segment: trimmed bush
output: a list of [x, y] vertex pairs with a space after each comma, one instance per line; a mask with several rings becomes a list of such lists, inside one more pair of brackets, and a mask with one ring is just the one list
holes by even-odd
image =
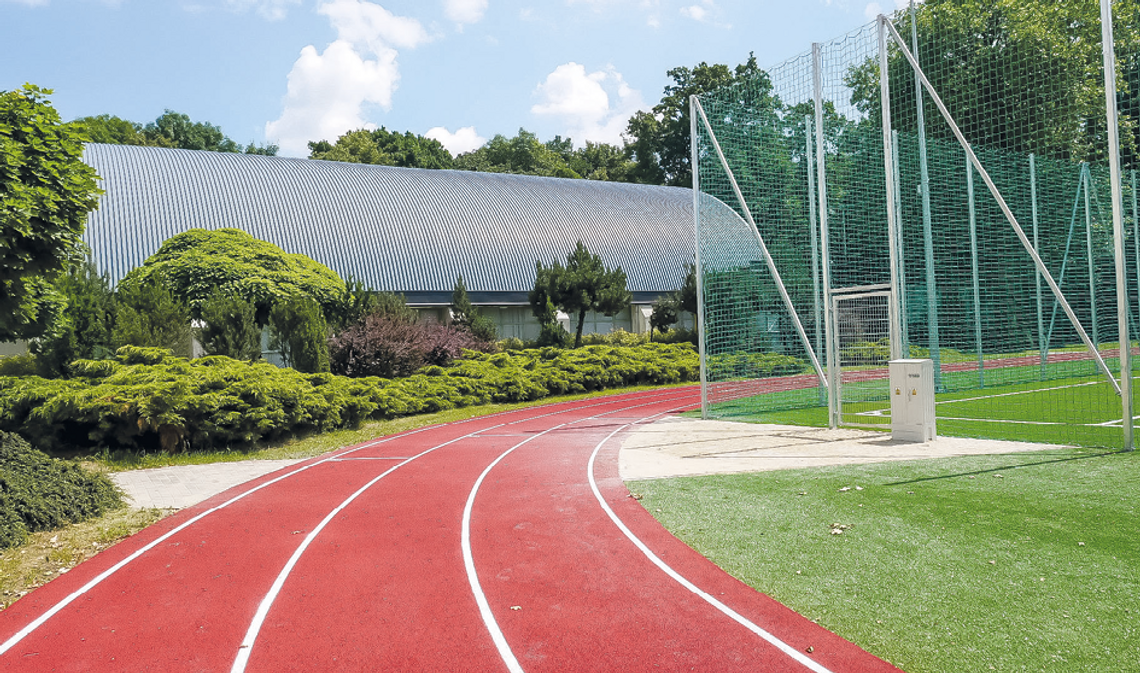
[[76, 463], [52, 458], [33, 448], [18, 435], [0, 432], [0, 548], [16, 547], [25, 540], [28, 533], [54, 529], [97, 516], [122, 505], [121, 496], [111, 481], [104, 475], [88, 472]]
[[41, 448], [52, 451], [81, 449], [192, 450], [247, 447], [259, 441], [308, 432], [355, 426], [367, 418], [390, 418], [485, 403], [537, 400], [550, 395], [591, 391], [641, 384], [665, 384], [697, 380], [700, 371], [697, 355], [689, 344], [644, 344], [636, 346], [589, 346], [574, 350], [547, 348], [493, 354], [463, 350], [462, 358], [449, 364], [428, 366], [406, 378], [351, 378], [327, 374], [306, 374], [260, 362], [248, 363], [212, 355], [192, 361], [175, 357], [160, 349], [122, 348], [111, 361], [76, 361], [72, 366], [74, 379], [0, 378], [0, 429], [18, 431]]
[[222, 355], [241, 360], [258, 360], [261, 355], [261, 331], [256, 322], [256, 309], [254, 305], [240, 296], [219, 289], [209, 296], [201, 308], [201, 319], [204, 325], [196, 330], [198, 338], [206, 353], [210, 355]]
[[287, 365], [299, 371], [310, 373], [326, 372], [330, 371], [327, 326], [320, 307], [315, 301], [306, 297], [297, 296], [289, 299], [275, 306], [270, 314], [271, 340], [272, 347], [279, 349]]

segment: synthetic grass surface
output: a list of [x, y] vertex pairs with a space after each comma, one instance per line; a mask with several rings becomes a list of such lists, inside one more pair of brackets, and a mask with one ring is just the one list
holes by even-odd
[[[998, 374], [1013, 376], [1011, 370], [1036, 370], [1031, 367], [1012, 367], [990, 372], [991, 386], [940, 393], [936, 397], [937, 430], [940, 435], [1100, 447], [1122, 447], [1122, 432], [1119, 424], [1102, 425], [1120, 419], [1121, 410], [1119, 398], [1109, 383], [1102, 378], [1089, 376], [1000, 384]], [[776, 392], [714, 404], [712, 417], [742, 421], [827, 427], [827, 407], [819, 406], [817, 389]], [[889, 430], [889, 400], [883, 397], [887, 392], [887, 381], [883, 379], [843, 385], [845, 399], [872, 398], [871, 391], [877, 391], [878, 399], [872, 401], [844, 402], [844, 424], [875, 424]], [[1140, 411], [1140, 395], [1134, 398], [1134, 411]], [[1068, 369], [1058, 367], [1053, 364], [1055, 373]]]
[[881, 657], [913, 673], [977, 671], [1140, 671], [1140, 537], [1136, 533], [1140, 484], [1140, 452], [1109, 454], [1067, 448], [1039, 452], [734, 475], [631, 482], [643, 505], [679, 537], [738, 578]]

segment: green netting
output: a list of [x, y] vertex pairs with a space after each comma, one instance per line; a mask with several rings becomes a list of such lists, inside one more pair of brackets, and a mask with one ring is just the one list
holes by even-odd
[[[894, 352], [905, 357], [930, 357], [935, 363], [939, 433], [1119, 447], [1123, 412], [1114, 384], [1098, 365], [1095, 354], [1119, 377], [1117, 290], [1098, 10], [1003, 0], [985, 5], [929, 1], [917, 7], [917, 59], [1077, 318], [1071, 320], [943, 116], [925, 91], [918, 109], [915, 72], [893, 41], [888, 49], [891, 132], [883, 138], [878, 24], [872, 24], [769, 69], [754, 81], [699, 98], [694, 145], [705, 369], [705, 409], [708, 416], [829, 425], [829, 401], [841, 424], [882, 424], [890, 421], [886, 363]], [[1130, 329], [1140, 333], [1140, 221], [1135, 204], [1140, 71], [1140, 2], [1115, 3], [1121, 122]], [[896, 292], [891, 294], [890, 208], [898, 221]], [[910, 15], [900, 11], [893, 25], [913, 49]], [[894, 203], [888, 203], [888, 176], [894, 187]], [[826, 371], [812, 367], [812, 352]], [[1083, 344], [1081, 329], [1097, 347]]]

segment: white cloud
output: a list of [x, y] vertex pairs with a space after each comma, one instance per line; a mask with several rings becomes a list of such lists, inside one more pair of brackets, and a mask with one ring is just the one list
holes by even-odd
[[460, 24], [471, 24], [476, 23], [482, 19], [488, 5], [488, 0], [444, 0], [444, 12], [448, 19]]
[[602, 71], [587, 74], [584, 66], [571, 62], [558, 66], [537, 88], [536, 92], [543, 101], [533, 106], [531, 112], [536, 115], [560, 118], [566, 125], [566, 135], [574, 139], [581, 146], [587, 141], [621, 144], [621, 136], [631, 115], [644, 106], [640, 93], [628, 86], [621, 75], [611, 66]]
[[304, 48], [289, 74], [283, 112], [279, 118], [266, 124], [266, 138], [280, 145], [282, 155], [306, 156], [308, 142], [314, 140], [334, 140], [346, 131], [374, 126], [365, 117], [366, 105], [390, 109], [394, 92], [400, 79], [397, 48], [413, 48], [431, 39], [416, 19], [396, 16], [379, 5], [361, 0], [329, 0], [318, 5], [317, 12], [328, 17], [339, 37], [321, 53], [312, 44]]
[[437, 140], [453, 155], [457, 155], [475, 150], [486, 144], [487, 139], [479, 135], [473, 126], [460, 128], [453, 134], [444, 127], [434, 127], [427, 132], [424, 137]]
[[284, 19], [289, 7], [299, 5], [301, 0], [225, 0], [227, 6], [238, 11], [244, 11], [252, 8], [261, 16], [272, 21]]
[[701, 23], [706, 23], [721, 28], [731, 28], [731, 24], [718, 22], [714, 20], [722, 14], [721, 9], [716, 5], [715, 0], [702, 0], [697, 4], [685, 6], [680, 9], [680, 14], [685, 17]]
[[682, 15], [697, 21], [702, 22], [706, 20], [708, 15], [708, 11], [705, 7], [698, 5], [693, 5], [680, 8], [680, 12]]
[[351, 43], [358, 48], [366, 48], [373, 53], [380, 53], [389, 47], [402, 48], [414, 48], [430, 40], [428, 33], [418, 21], [412, 18], [396, 16], [379, 5], [361, 0], [332, 0], [318, 5], [318, 13], [328, 16], [340, 39]]

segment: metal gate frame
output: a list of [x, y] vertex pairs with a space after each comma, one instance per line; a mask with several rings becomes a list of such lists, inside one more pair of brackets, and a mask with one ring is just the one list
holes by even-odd
[[[896, 295], [889, 284], [832, 289], [829, 309], [835, 326], [828, 351], [834, 354], [834, 366], [828, 367], [829, 389], [832, 393], [829, 397], [829, 424], [831, 428], [846, 427], [868, 427], [882, 429], [884, 424], [843, 422], [843, 394], [840, 332], [838, 324], [840, 302], [876, 297], [886, 297], [888, 312], [888, 337], [890, 341], [891, 359], [897, 359], [899, 350], [897, 324], [895, 320], [898, 311]], [[883, 383], [887, 390], [889, 400], [889, 379], [885, 377]]]

